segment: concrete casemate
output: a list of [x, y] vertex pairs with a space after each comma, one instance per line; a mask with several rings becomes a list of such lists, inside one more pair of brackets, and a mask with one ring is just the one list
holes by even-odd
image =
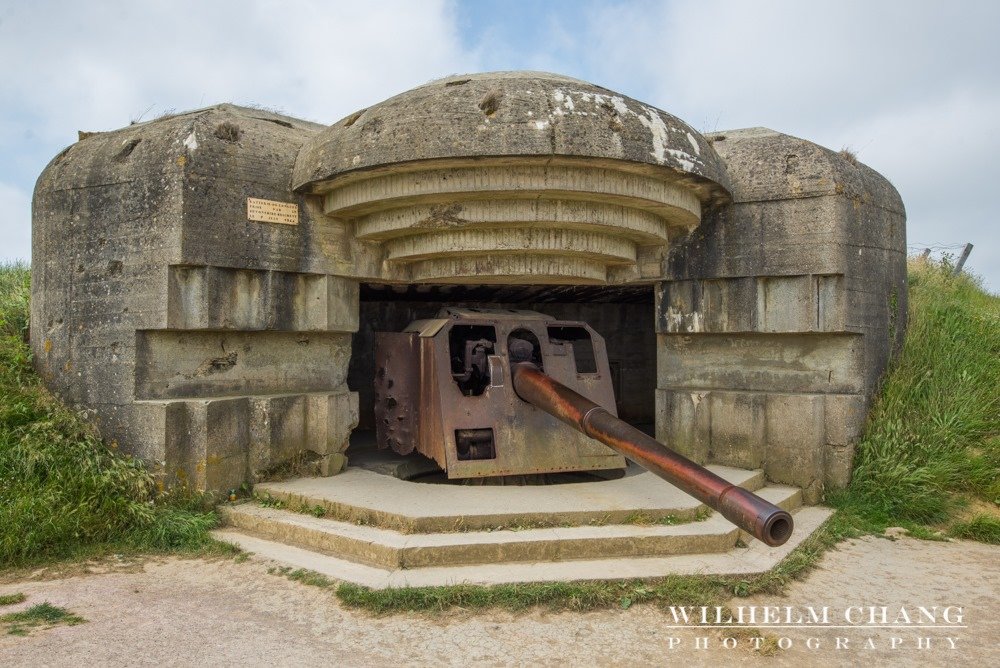
[[849, 154], [763, 128], [702, 134], [664, 111], [595, 85], [550, 73], [504, 72], [449, 77], [421, 86], [325, 126], [261, 110], [224, 104], [100, 133], [87, 133], [53, 159], [39, 178], [34, 194], [31, 339], [37, 369], [48, 386], [68, 404], [91, 415], [105, 439], [148, 463], [163, 484], [222, 491], [292, 468], [330, 476], [345, 468], [352, 429], [370, 428], [372, 331], [397, 329], [441, 305], [522, 307], [587, 321], [606, 338], [621, 416], [655, 426], [657, 438], [699, 462], [763, 470], [769, 482], [798, 486], [809, 504], [849, 481], [853, 452], [880, 376], [902, 338], [906, 315], [905, 211], [892, 184]]

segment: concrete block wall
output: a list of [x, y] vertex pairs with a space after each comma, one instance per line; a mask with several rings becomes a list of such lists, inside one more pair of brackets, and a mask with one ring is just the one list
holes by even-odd
[[658, 341], [657, 436], [696, 460], [763, 469], [771, 480], [801, 486], [810, 502], [820, 500], [825, 489], [843, 487], [849, 481], [854, 447], [862, 431], [867, 408], [893, 349], [900, 344], [905, 321], [905, 212], [897, 193], [883, 177], [853, 159], [799, 139], [761, 128], [721, 133], [709, 138], [727, 164], [734, 194], [734, 204], [711, 212], [697, 230], [676, 242], [665, 264], [665, 279], [657, 289], [656, 322]]
[[[144, 459], [165, 484], [186, 484], [198, 489], [229, 489], [291, 462], [307, 462], [314, 471], [331, 474], [343, 467], [349, 435], [358, 419], [357, 397], [346, 385], [352, 333], [358, 328], [358, 287], [352, 243], [340, 243], [346, 231], [319, 219], [310, 201], [291, 192], [288, 178], [299, 147], [321, 127], [261, 111], [225, 105], [83, 138], [51, 163], [36, 184], [33, 264], [32, 343], [38, 370], [60, 398], [92, 415], [106, 440]], [[247, 196], [298, 204], [300, 225], [269, 224], [247, 220]]]

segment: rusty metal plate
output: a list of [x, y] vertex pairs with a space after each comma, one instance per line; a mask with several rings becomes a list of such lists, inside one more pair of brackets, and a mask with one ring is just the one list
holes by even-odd
[[289, 225], [299, 225], [299, 209], [297, 203], [289, 203], [256, 198], [247, 198], [247, 216], [250, 221], [282, 224]]
[[[422, 414], [436, 417], [438, 425], [422, 424], [423, 441], [417, 448], [425, 455], [435, 457], [451, 479], [624, 468], [625, 459], [606, 446], [566, 426], [550, 415], [518, 398], [510, 385], [507, 342], [513, 330], [530, 330], [540, 342], [546, 372], [580, 393], [614, 412], [614, 397], [603, 338], [583, 323], [558, 321], [537, 312], [446, 309], [437, 316], [449, 315], [449, 324], [425, 342], [432, 354], [426, 356], [421, 401]], [[463, 396], [453, 379], [448, 342], [449, 330], [456, 325], [486, 325], [494, 327], [498, 343], [496, 354], [489, 356], [490, 384], [480, 396]], [[577, 374], [572, 355], [549, 341], [548, 327], [583, 326], [591, 333], [599, 372], [591, 374]], [[495, 456], [487, 459], [471, 459], [458, 456], [458, 433], [485, 428], [492, 428], [495, 441]], [[438, 455], [443, 444], [444, 462]]]
[[400, 454], [408, 454], [416, 448], [419, 436], [420, 348], [420, 337], [412, 333], [376, 332], [375, 353], [374, 406], [377, 444], [379, 448], [390, 448]]

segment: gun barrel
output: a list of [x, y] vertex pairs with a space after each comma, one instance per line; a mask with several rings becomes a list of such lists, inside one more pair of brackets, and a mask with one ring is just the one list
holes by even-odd
[[601, 442], [679, 488], [720, 513], [729, 521], [770, 546], [777, 546], [786, 542], [793, 530], [793, 520], [788, 512], [752, 493], [731, 483], [665, 446], [554, 379], [529, 362], [519, 362], [511, 365], [514, 390], [521, 399], [552, 415], [582, 433]]

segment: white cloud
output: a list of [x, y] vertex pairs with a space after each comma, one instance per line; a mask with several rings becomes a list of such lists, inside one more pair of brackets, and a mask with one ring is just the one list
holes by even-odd
[[308, 1], [206, 2], [181, 0], [155, 3], [51, 3], [43, 9], [26, 3], [10, 9], [0, 29], [0, 61], [7, 64], [0, 87], [5, 98], [32, 115], [45, 136], [67, 136], [77, 129], [103, 129], [120, 126], [152, 107], [145, 117], [173, 108], [185, 109], [226, 101], [254, 102], [329, 123], [359, 107], [425, 81], [473, 65], [460, 47], [447, 4], [442, 1], [361, 3]]
[[827, 138], [835, 147], [848, 143], [861, 150], [858, 158], [886, 174], [902, 194], [908, 213], [908, 243], [913, 251], [931, 245], [963, 246], [966, 242], [974, 242], [975, 248], [966, 267], [987, 277], [995, 290], [1000, 284], [1000, 250], [995, 229], [996, 201], [990, 195], [995, 187], [996, 171], [995, 162], [1000, 140], [983, 129], [992, 127], [1000, 116], [1000, 90], [964, 90], [925, 101], [906, 110], [880, 114], [834, 132]]
[[913, 102], [998, 80], [989, 52], [998, 53], [992, 29], [1000, 22], [1000, 3], [863, 2], [851, 0], [806, 3], [789, 0], [759, 0], [753, 3], [712, 0], [694, 3], [648, 3], [595, 8], [588, 25], [594, 36], [588, 50], [596, 71], [628, 83], [678, 113], [709, 113], [720, 117], [723, 126], [780, 125], [794, 129], [834, 126], [881, 109], [905, 109]]
[[1000, 139], [996, 127], [1000, 112], [1000, 44], [993, 33], [1000, 22], [1000, 3], [862, 2], [857, 1], [819, 2], [780, 1], [641, 3], [592, 7], [578, 53], [598, 81], [648, 101], [707, 131], [762, 125], [837, 149], [847, 146], [859, 151], [860, 158], [895, 183], [908, 209], [908, 238], [914, 242], [946, 244], [976, 243], [968, 266], [984, 275], [992, 289], [1000, 288], [1000, 248], [995, 230], [998, 206], [990, 197]]
[[319, 0], [265, 0], [221, 1], [175, 0], [168, 2], [59, 2], [0, 4], [0, 98], [5, 102], [0, 113], [0, 182], [4, 182], [4, 217], [0, 225], [2, 255], [30, 258], [28, 194], [38, 174], [55, 154], [76, 140], [76, 130], [106, 130], [121, 127], [138, 118], [150, 119], [169, 110], [186, 110], [223, 102], [252, 103], [329, 124], [357, 109], [442, 75], [476, 69], [476, 61], [461, 48], [450, 4], [444, 0], [361, 2], [327, 2]]

